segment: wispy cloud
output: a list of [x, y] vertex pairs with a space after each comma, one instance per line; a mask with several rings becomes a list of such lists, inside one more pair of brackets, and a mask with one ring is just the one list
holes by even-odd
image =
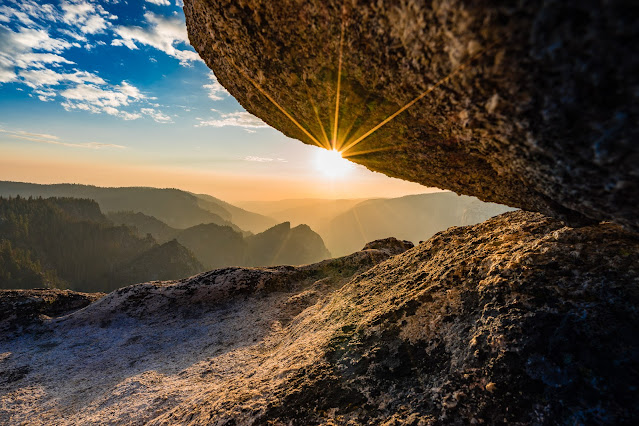
[[138, 101], [147, 98], [137, 88], [125, 82], [115, 86], [103, 87], [90, 83], [83, 82], [62, 91], [58, 94], [66, 100], [60, 104], [67, 110], [82, 110], [94, 113], [104, 113], [122, 118], [126, 120], [132, 120], [141, 118], [141, 114], [124, 111], [118, 108], [129, 106], [131, 102]]
[[47, 64], [51, 64], [55, 65], [63, 63], [73, 63], [58, 54], [74, 45], [64, 40], [53, 38], [44, 30], [28, 28], [23, 27], [14, 32], [7, 27], [0, 24], [0, 83], [12, 82], [19, 78], [14, 69], [18, 68], [26, 69], [30, 68], [41, 69]]
[[100, 33], [112, 25], [110, 21], [116, 19], [117, 17], [107, 12], [101, 5], [86, 1], [78, 0], [62, 1], [61, 8], [63, 12], [62, 20], [67, 24], [77, 27], [82, 34], [93, 34]]
[[103, 149], [107, 148], [118, 149], [126, 149], [126, 147], [121, 145], [97, 142], [75, 143], [61, 141], [60, 138], [54, 135], [28, 132], [20, 130], [9, 130], [0, 128], [0, 133], [6, 134], [8, 138], [23, 140], [40, 143], [55, 145], [74, 148], [93, 149]]
[[151, 117], [153, 120], [159, 123], [171, 123], [172, 121], [171, 117], [167, 115], [160, 111], [153, 108], [141, 108], [141, 113]]
[[168, 0], [146, 0], [146, 2], [161, 6], [167, 6], [171, 5], [171, 2]]
[[200, 123], [195, 126], [197, 127], [238, 127], [247, 129], [264, 128], [270, 127], [260, 119], [247, 112], [241, 111], [226, 113], [219, 113], [220, 117], [206, 120], [200, 119]]
[[189, 50], [189, 42], [185, 24], [183, 20], [177, 17], [165, 17], [149, 12], [144, 14], [146, 21], [146, 27], [144, 28], [137, 26], [122, 26], [118, 27], [114, 30], [119, 38], [114, 39], [111, 44], [114, 46], [125, 46], [130, 49], [134, 50], [138, 49], [138, 45], [144, 45], [152, 47], [161, 51], [179, 60], [182, 65], [189, 66], [191, 62], [201, 60], [195, 51]]
[[263, 157], [255, 156], [248, 156], [244, 157], [244, 161], [255, 162], [265, 163], [268, 162], [287, 162], [287, 160], [280, 158]]
[[210, 73], [209, 76], [210, 83], [203, 85], [203, 88], [207, 89], [208, 93], [208, 97], [213, 100], [221, 100], [225, 97], [229, 95], [228, 91], [217, 81], [217, 79], [213, 73]]

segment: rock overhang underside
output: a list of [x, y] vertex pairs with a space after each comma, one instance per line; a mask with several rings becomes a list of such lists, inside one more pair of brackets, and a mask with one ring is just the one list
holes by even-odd
[[637, 145], [639, 114], [639, 55], [633, 54], [635, 40], [639, 39], [636, 7], [629, 1], [587, 1], [567, 4], [559, 1], [510, 2], [454, 0], [441, 2], [312, 0], [301, 2], [279, 2], [215, 0], [185, 0], [185, 11], [190, 41], [224, 87], [241, 103], [243, 107], [286, 135], [309, 144], [340, 150], [345, 158], [387, 175], [545, 214], [575, 225], [610, 220], [635, 231], [639, 228], [636, 212], [639, 175], [639, 152]]

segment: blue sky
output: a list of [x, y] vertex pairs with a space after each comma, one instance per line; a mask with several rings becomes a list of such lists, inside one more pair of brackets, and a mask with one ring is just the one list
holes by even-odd
[[298, 198], [302, 197], [349, 198], [401, 195], [428, 191], [423, 187], [391, 179], [355, 165], [337, 182], [317, 167], [318, 149], [287, 138], [244, 110], [224, 89], [188, 43], [181, 0], [103, 0], [27, 1], [3, 0], [0, 4], [0, 170], [0, 179], [40, 182], [71, 182], [118, 186], [127, 185], [169, 186], [207, 193], [231, 200]]

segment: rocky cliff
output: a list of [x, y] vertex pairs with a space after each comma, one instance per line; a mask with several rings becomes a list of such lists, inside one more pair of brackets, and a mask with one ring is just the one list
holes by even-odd
[[160, 424], [458, 424], [629, 424], [639, 418], [638, 362], [639, 239], [611, 223], [574, 229], [539, 214], [518, 211], [502, 215], [476, 226], [448, 229], [416, 247], [394, 240], [375, 243], [350, 256], [303, 267], [227, 268], [179, 281], [140, 284], [115, 291], [79, 311], [57, 318], [41, 317], [20, 323], [0, 335], [0, 423], [88, 424], [103, 423]]
[[248, 110], [282, 132], [305, 143], [340, 150], [350, 160], [392, 176], [554, 216], [575, 225], [609, 219], [633, 230], [639, 229], [636, 210], [639, 193], [639, 150], [635, 147], [639, 132], [639, 56], [633, 51], [639, 36], [637, 5], [630, 0], [564, 2], [535, 0], [522, 2], [451, 0], [426, 2], [418, 0], [395, 1], [337, 0], [281, 1], [184, 0], [190, 41], [222, 84]]

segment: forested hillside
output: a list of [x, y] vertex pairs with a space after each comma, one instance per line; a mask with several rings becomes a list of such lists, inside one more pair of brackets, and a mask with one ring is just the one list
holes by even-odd
[[175, 239], [193, 253], [206, 269], [211, 269], [229, 266], [270, 266], [283, 264], [297, 265], [315, 262], [329, 258], [330, 254], [321, 237], [305, 224], [291, 228], [290, 222], [284, 222], [256, 235], [245, 235], [228, 226], [223, 226], [212, 223], [198, 225], [182, 230], [172, 228], [155, 218], [141, 213], [125, 212], [109, 213], [108, 218], [117, 224], [126, 225], [137, 231], [140, 238], [149, 234], [158, 241], [163, 242]]
[[[157, 279], [173, 279], [191, 275], [202, 271], [202, 266], [188, 250], [176, 243], [159, 250], [159, 244], [150, 236], [141, 238], [131, 228], [124, 226], [115, 226], [102, 214], [96, 202], [91, 200], [56, 198], [45, 199], [7, 198], [0, 197], [0, 239], [1, 245], [0, 276], [2, 288], [64, 287], [85, 291], [109, 291], [132, 283]], [[130, 268], [131, 262], [145, 254], [145, 260], [143, 267]]]
[[105, 217], [95, 201], [86, 199], [58, 198], [0, 198], [0, 288], [35, 288], [44, 287], [67, 288], [85, 292], [108, 291], [137, 282], [184, 278], [204, 270], [232, 266], [269, 266], [277, 264], [306, 264], [331, 257], [320, 236], [305, 225], [291, 228], [289, 223], [280, 224], [260, 234], [247, 236], [233, 228], [212, 223], [198, 225], [182, 230], [173, 228], [154, 217], [135, 212], [114, 212]]
[[156, 218], [174, 228], [183, 229], [205, 223], [213, 223], [224, 226], [229, 226], [237, 231], [261, 232], [276, 223], [273, 219], [241, 209], [211, 196], [192, 194], [188, 192], [172, 188], [129, 187], [113, 188], [74, 184], [56, 184], [46, 185], [18, 182], [0, 181], [0, 196], [45, 197], [64, 197], [95, 199], [103, 213], [121, 211], [140, 212]]

